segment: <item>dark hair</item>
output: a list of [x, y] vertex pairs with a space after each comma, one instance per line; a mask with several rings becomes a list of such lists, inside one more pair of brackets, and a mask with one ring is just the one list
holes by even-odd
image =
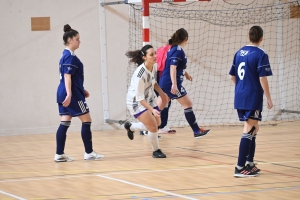
[[130, 62], [137, 63], [135, 64], [142, 65], [140, 64], [144, 63], [144, 61], [142, 57], [145, 56], [146, 56], [148, 48], [149, 49], [154, 47], [151, 45], [145, 45], [141, 50], [129, 51], [127, 51], [125, 55], [129, 58], [130, 58]]
[[171, 45], [173, 46], [177, 45], [181, 43], [187, 38], [188, 38], [188, 32], [183, 28], [178, 29], [176, 32], [175, 32], [171, 38]]
[[258, 43], [263, 36], [263, 29], [259, 26], [254, 26], [250, 28], [249, 33], [249, 37], [250, 41], [254, 43]]
[[169, 39], [168, 42], [169, 45], [172, 45], [172, 41], [173, 43], [172, 39]]
[[75, 30], [71, 28], [69, 24], [65, 24], [63, 29], [64, 33], [63, 38], [65, 46], [68, 42], [68, 38], [72, 38], [78, 34], [78, 31]]

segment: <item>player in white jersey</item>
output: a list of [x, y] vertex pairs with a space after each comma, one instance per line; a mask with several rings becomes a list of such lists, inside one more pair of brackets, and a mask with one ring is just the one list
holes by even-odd
[[129, 139], [133, 140], [134, 137], [133, 132], [134, 129], [148, 131], [148, 138], [152, 147], [153, 151], [152, 157], [157, 158], [166, 158], [166, 156], [160, 149], [158, 139], [158, 127], [161, 122], [160, 115], [160, 111], [157, 105], [157, 97], [154, 91], [158, 92], [162, 101], [166, 103], [168, 99], [167, 95], [164, 93], [156, 82], [157, 67], [156, 66], [156, 56], [154, 48], [150, 45], [146, 45], [140, 50], [132, 51], [128, 51], [126, 54], [127, 57], [131, 58], [130, 62], [136, 63], [138, 67], [135, 71], [132, 76], [130, 85], [127, 92], [126, 101], [127, 107], [131, 114], [141, 122], [135, 123], [125, 122], [124, 126], [127, 130], [127, 132]]

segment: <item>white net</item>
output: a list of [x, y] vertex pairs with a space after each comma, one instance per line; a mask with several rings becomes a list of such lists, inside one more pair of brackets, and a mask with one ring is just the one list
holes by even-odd
[[[184, 80], [183, 84], [193, 102], [193, 108], [199, 125], [229, 125], [240, 124], [236, 112], [233, 108], [234, 86], [228, 74], [232, 64], [233, 57], [237, 50], [248, 43], [248, 30], [255, 25], [261, 26], [264, 31], [264, 40], [260, 47], [269, 55], [273, 76], [268, 77], [274, 107], [270, 111], [266, 107], [266, 102], [264, 98], [263, 117], [263, 123], [276, 124], [281, 122], [298, 120], [300, 115], [300, 12], [299, 1], [287, 1], [279, 3], [269, 0], [264, 1], [253, 0], [242, 3], [228, 3], [224, 1], [177, 3], [150, 3], [150, 42], [156, 49], [166, 44], [174, 32], [180, 28], [185, 28], [189, 34], [188, 44], [184, 49], [188, 59], [186, 71], [193, 77], [193, 82]], [[130, 3], [129, 10], [129, 50], [142, 49], [142, 6]], [[183, 107], [174, 100], [169, 111], [168, 125], [177, 127], [188, 125], [184, 116]], [[128, 65], [128, 84], [136, 66]], [[133, 120], [132, 116], [128, 113], [126, 118]]]

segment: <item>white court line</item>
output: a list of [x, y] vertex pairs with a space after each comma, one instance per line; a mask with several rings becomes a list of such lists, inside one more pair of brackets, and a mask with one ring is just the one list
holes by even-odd
[[12, 194], [8, 193], [5, 192], [0, 190], [0, 194], [1, 193], [8, 196], [13, 197], [19, 200], [27, 200], [25, 199]]
[[173, 196], [180, 197], [186, 199], [193, 200], [197, 200], [197, 199], [186, 196], [185, 196], [178, 194], [158, 189], [145, 186], [138, 184], [137, 184], [130, 182], [119, 179], [112, 178], [107, 176], [101, 175], [97, 175], [97, 176], [108, 179], [120, 182], [131, 185], [139, 187], [146, 189], [152, 190], [158, 192], [167, 194]]

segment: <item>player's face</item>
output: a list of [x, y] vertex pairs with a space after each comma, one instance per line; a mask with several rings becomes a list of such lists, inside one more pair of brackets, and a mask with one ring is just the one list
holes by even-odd
[[80, 37], [78, 33], [77, 35], [72, 38], [69, 38], [69, 42], [68, 40], [70, 47], [71, 45], [71, 48], [75, 50], [78, 49], [81, 42], [80, 41]]
[[156, 62], [156, 53], [154, 49], [152, 48], [148, 49], [146, 52], [146, 56], [144, 56], [145, 61], [149, 63], [150, 64], [155, 64]]

